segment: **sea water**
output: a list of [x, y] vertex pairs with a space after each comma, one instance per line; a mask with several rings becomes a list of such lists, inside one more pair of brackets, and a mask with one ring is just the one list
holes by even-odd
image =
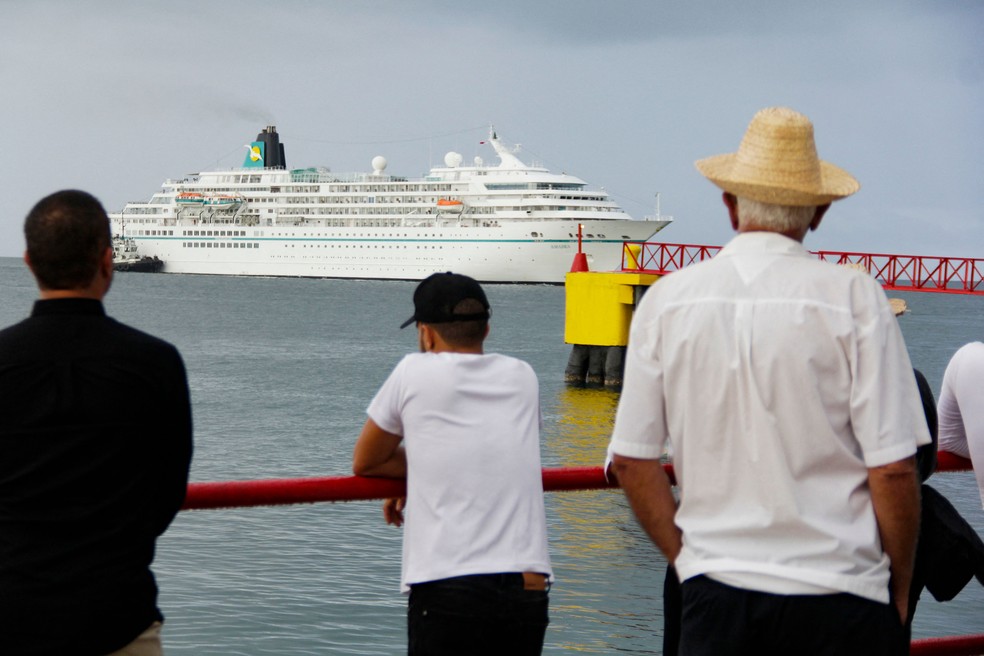
[[[105, 305], [112, 316], [175, 343], [186, 360], [193, 403], [196, 446], [192, 482], [350, 474], [352, 448], [372, 395], [401, 356], [417, 348], [415, 331], [397, 328], [412, 312], [412, 282], [248, 278], [118, 273]], [[384, 524], [379, 501], [182, 512], [159, 542], [155, 569], [161, 589], [160, 605], [166, 616], [164, 643], [168, 656], [349, 654], [382, 655], [405, 653], [405, 598], [398, 592], [401, 530]], [[547, 493], [548, 530], [557, 581], [551, 593], [551, 619], [544, 652], [659, 654], [662, 632], [661, 589], [665, 562], [638, 527], [620, 490]], [[540, 379], [543, 417], [542, 454], [544, 467], [601, 465], [619, 396], [613, 391], [569, 388], [562, 381], [570, 347], [563, 342], [564, 290], [558, 286], [486, 286], [494, 312], [487, 348], [530, 361]], [[920, 293], [892, 293], [907, 300], [911, 312], [899, 318], [914, 365], [924, 373], [937, 395], [946, 362], [960, 344], [984, 338], [984, 297]], [[915, 619], [914, 637], [984, 633], [984, 589], [974, 580], [953, 602], [937, 603], [925, 591]], [[36, 295], [33, 281], [18, 258], [0, 258], [0, 327], [25, 318]], [[984, 534], [984, 511], [971, 473], [935, 474], [931, 481], [979, 532]]]

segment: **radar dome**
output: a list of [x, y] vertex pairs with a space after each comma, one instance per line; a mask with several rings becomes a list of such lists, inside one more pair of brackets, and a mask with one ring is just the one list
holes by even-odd
[[444, 160], [447, 167], [452, 168], [458, 167], [461, 163], [463, 158], [461, 154], [453, 151], [447, 153]]
[[371, 165], [375, 174], [380, 174], [384, 171], [387, 166], [387, 161], [385, 157], [381, 156], [377, 156], [372, 159]]

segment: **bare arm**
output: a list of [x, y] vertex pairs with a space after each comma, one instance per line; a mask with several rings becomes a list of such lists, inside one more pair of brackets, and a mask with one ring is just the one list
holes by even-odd
[[868, 481], [883, 549], [891, 561], [891, 584], [894, 601], [903, 624], [907, 620], [909, 591], [911, 583], [921, 513], [919, 487], [914, 456], [906, 459], [868, 470]]
[[630, 458], [615, 455], [613, 459], [613, 470], [640, 524], [671, 564], [675, 561], [682, 547], [682, 536], [674, 521], [676, 505], [669, 480], [659, 460], [647, 460]]
[[360, 476], [373, 476], [393, 478], [406, 478], [407, 466], [405, 450], [401, 443], [403, 438], [398, 435], [388, 432], [379, 427], [372, 419], [367, 419], [354, 448], [353, 461], [353, 473]]

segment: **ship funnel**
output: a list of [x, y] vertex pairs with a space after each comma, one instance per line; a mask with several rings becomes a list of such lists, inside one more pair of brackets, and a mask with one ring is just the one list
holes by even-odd
[[268, 126], [258, 134], [256, 140], [252, 145], [247, 147], [250, 151], [244, 165], [248, 167], [279, 168], [286, 168], [286, 161], [284, 147], [280, 140], [275, 126]]

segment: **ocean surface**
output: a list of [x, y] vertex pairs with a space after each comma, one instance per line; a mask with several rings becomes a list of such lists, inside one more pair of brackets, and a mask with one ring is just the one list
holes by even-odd
[[[351, 451], [372, 395], [402, 355], [417, 348], [415, 332], [397, 328], [412, 312], [413, 283], [120, 273], [106, 301], [107, 311], [118, 319], [171, 341], [182, 351], [188, 370], [194, 409], [196, 449], [192, 471], [193, 482], [350, 474]], [[160, 604], [166, 618], [164, 641], [168, 656], [345, 654], [386, 655], [405, 653], [405, 598], [398, 592], [401, 530], [384, 524], [378, 502], [347, 503], [182, 512], [160, 542], [155, 567], [161, 589]], [[665, 562], [637, 526], [620, 491], [547, 493], [550, 543], [557, 581], [551, 594], [551, 618], [544, 653], [659, 654], [662, 634], [661, 589]], [[570, 349], [564, 342], [564, 288], [557, 286], [491, 285], [486, 288], [494, 313], [487, 349], [520, 357], [530, 362], [540, 377], [543, 415], [542, 454], [544, 466], [601, 465], [619, 397], [614, 391], [566, 388], [563, 375]], [[963, 343], [984, 338], [984, 297], [921, 293], [891, 293], [906, 300], [911, 311], [900, 319], [913, 364], [925, 374], [937, 395], [948, 357]], [[939, 604], [925, 592], [915, 617], [914, 637], [984, 633], [984, 588], [973, 580], [954, 601]], [[27, 317], [36, 294], [32, 278], [18, 258], [0, 258], [0, 327]], [[978, 532], [984, 534], [984, 511], [971, 473], [937, 474], [929, 482], [944, 493]]]

